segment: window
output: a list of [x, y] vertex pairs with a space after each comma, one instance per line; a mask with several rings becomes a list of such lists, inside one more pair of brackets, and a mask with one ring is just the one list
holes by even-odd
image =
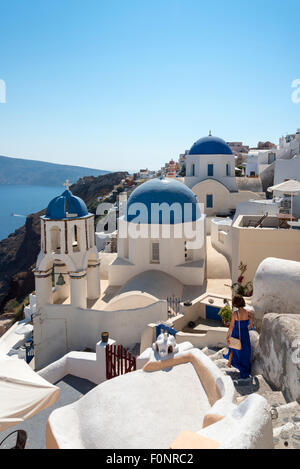
[[78, 225], [74, 225], [73, 234], [73, 238], [72, 242], [73, 252], [78, 252], [80, 251], [79, 234], [80, 231], [79, 227], [76, 226]]
[[226, 176], [230, 176], [230, 164], [226, 164]]
[[154, 263], [159, 263], [160, 259], [159, 246], [159, 242], [153, 242], [151, 248], [151, 262]]
[[61, 230], [57, 227], [55, 226], [50, 229], [51, 248], [52, 252], [55, 253], [59, 254], [61, 251]]
[[206, 197], [206, 207], [209, 208], [213, 208], [213, 195], [211, 194], [207, 194]]
[[195, 176], [195, 164], [192, 164], [192, 176]]
[[124, 258], [128, 259], [129, 257], [129, 241], [128, 236], [125, 240], [124, 238]]
[[208, 176], [213, 177], [214, 175], [214, 165], [212, 164], [208, 164]]
[[185, 256], [185, 261], [188, 262], [193, 260], [192, 250], [191, 249], [187, 249], [187, 243], [185, 240], [184, 244]]

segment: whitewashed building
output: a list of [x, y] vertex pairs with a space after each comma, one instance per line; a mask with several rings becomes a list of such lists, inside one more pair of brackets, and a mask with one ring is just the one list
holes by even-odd
[[247, 190], [239, 191], [235, 175], [235, 157], [229, 145], [222, 139], [210, 135], [197, 141], [191, 148], [186, 158], [186, 175], [183, 181], [196, 195], [199, 202], [204, 204], [205, 213], [209, 216], [214, 216], [218, 215], [222, 216], [227, 215], [236, 208], [237, 204], [251, 198], [261, 198], [260, 194]]
[[173, 179], [155, 179], [145, 183], [134, 190], [128, 201], [127, 214], [119, 219], [118, 250], [118, 256], [109, 269], [109, 285], [123, 285], [132, 278], [147, 271], [159, 271], [169, 275], [186, 285], [202, 285], [205, 278], [206, 251], [205, 236], [205, 215], [202, 213], [195, 194], [181, 182]]

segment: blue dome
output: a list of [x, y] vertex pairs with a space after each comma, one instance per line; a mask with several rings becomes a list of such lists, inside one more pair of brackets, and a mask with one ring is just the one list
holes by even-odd
[[[135, 189], [128, 200], [127, 207], [126, 220], [129, 222], [135, 221], [136, 216], [138, 218], [137, 222], [148, 224], [174, 224], [186, 222], [196, 221], [201, 215], [197, 199], [194, 193], [183, 183], [172, 179], [154, 179], [144, 183]], [[158, 210], [158, 205], [154, 206], [151, 204], [164, 204], [166, 205]], [[170, 208], [173, 204], [177, 204], [178, 209], [170, 210]], [[141, 208], [134, 204], [144, 204]]]
[[80, 218], [84, 217], [88, 215], [88, 210], [83, 200], [78, 197], [74, 196], [70, 190], [65, 190], [62, 195], [55, 198], [50, 202], [47, 209], [45, 218], [50, 219]]
[[200, 139], [196, 142], [194, 144], [189, 151], [189, 155], [211, 155], [216, 154], [232, 155], [232, 150], [223, 139], [216, 137], [210, 135], [206, 137]]

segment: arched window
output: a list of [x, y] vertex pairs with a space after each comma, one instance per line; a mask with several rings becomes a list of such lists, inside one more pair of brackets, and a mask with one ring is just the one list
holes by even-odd
[[93, 223], [90, 223], [89, 228], [89, 246], [92, 247], [94, 246], [95, 242], [94, 242], [95, 240], [94, 227]]
[[190, 175], [195, 176], [195, 165], [193, 162], [192, 166], [192, 170], [191, 172], [192, 174]]
[[55, 226], [50, 229], [51, 248], [51, 251], [55, 253], [60, 254], [61, 250], [61, 230], [57, 227]]
[[80, 228], [76, 225], [74, 225], [73, 232], [73, 240], [72, 244], [73, 248], [73, 252], [79, 252], [80, 250]]

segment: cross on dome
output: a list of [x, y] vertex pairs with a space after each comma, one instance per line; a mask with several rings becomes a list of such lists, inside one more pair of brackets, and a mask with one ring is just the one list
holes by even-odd
[[65, 183], [62, 185], [65, 186], [66, 190], [69, 190], [71, 184], [70, 183], [69, 179], [66, 179]]

